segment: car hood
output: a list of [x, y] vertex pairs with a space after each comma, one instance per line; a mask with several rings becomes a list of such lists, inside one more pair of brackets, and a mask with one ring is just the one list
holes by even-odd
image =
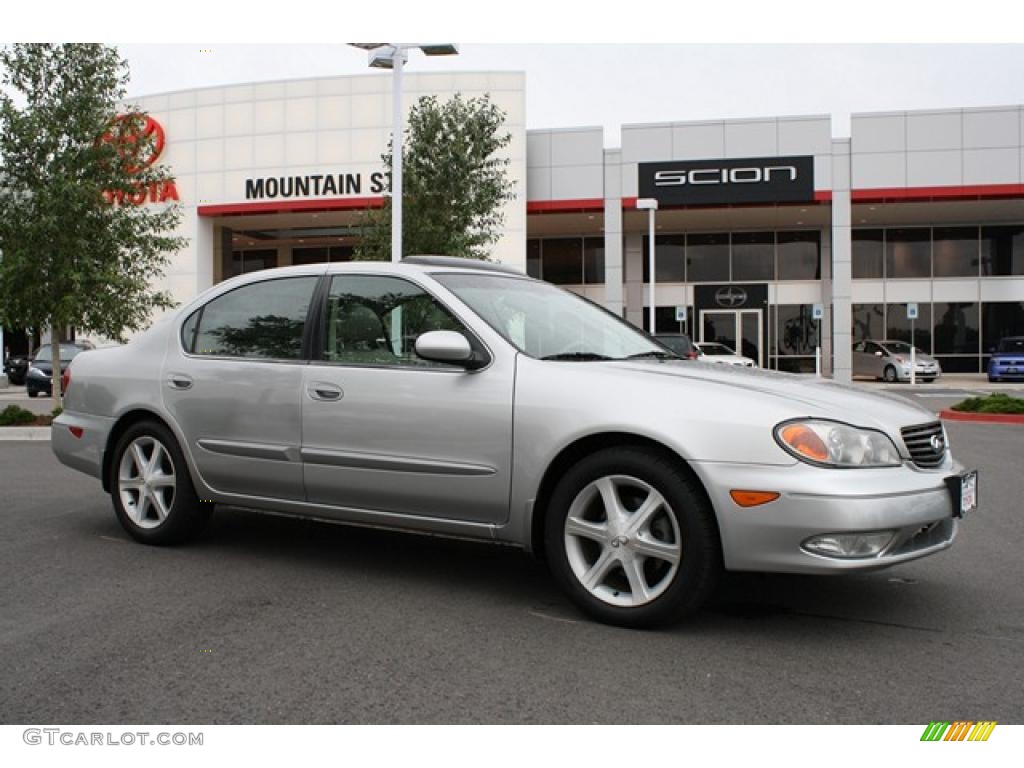
[[859, 426], [872, 427], [891, 432], [905, 426], [938, 420], [934, 413], [899, 396], [803, 375], [781, 373], [764, 369], [696, 362], [647, 360], [612, 363], [643, 375], [679, 378], [678, 380], [730, 388], [747, 399], [757, 397], [765, 398], [775, 406], [788, 406], [793, 418], [804, 416], [835, 419]]
[[704, 357], [710, 362], [717, 362], [740, 363], [753, 362], [750, 358], [738, 355], [725, 355], [705, 354]]

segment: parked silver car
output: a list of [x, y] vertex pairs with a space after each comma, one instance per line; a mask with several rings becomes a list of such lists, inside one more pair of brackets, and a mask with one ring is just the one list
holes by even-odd
[[215, 502], [290, 515], [508, 542], [545, 556], [557, 581], [577, 605], [602, 621], [637, 627], [672, 621], [698, 608], [710, 594], [721, 569], [834, 574], [880, 568], [935, 553], [951, 545], [961, 516], [975, 505], [976, 475], [953, 462], [942, 426], [931, 413], [899, 399], [786, 374], [682, 361], [633, 326], [570, 293], [496, 265], [422, 256], [397, 264], [363, 262], [295, 267], [251, 273], [219, 284], [123, 347], [82, 354], [72, 364], [64, 413], [53, 423], [52, 448], [62, 462], [100, 479], [124, 528], [142, 543], [180, 542], [200, 530]]
[[[864, 340], [853, 345], [853, 376], [868, 376], [890, 382], [911, 381], [911, 345], [904, 341], [874, 340]], [[913, 358], [916, 380], [930, 382], [942, 375], [941, 366], [934, 358], [915, 348]]]

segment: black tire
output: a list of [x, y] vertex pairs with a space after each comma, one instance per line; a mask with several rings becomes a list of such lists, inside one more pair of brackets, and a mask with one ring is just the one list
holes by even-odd
[[886, 382], [890, 383], [894, 383], [898, 381], [898, 377], [896, 369], [893, 365], [887, 365], [883, 372], [883, 378]]
[[27, 389], [27, 394], [29, 398], [36, 398], [39, 394], [38, 390], [31, 389]]
[[988, 377], [988, 381], [991, 383], [995, 383], [1000, 381], [999, 377], [995, 377], [990, 375]]
[[[572, 467], [558, 483], [550, 500], [544, 530], [546, 558], [555, 580], [571, 600], [584, 612], [604, 623], [633, 628], [647, 628], [675, 623], [699, 609], [713, 593], [722, 569], [721, 545], [713, 510], [697, 480], [687, 473], [673, 457], [641, 447], [607, 448], [584, 458]], [[627, 607], [610, 604], [584, 587], [570, 563], [565, 534], [566, 520], [574, 501], [592, 483], [602, 477], [623, 476], [640, 480], [659, 492], [669, 507], [664, 512], [674, 517], [680, 539], [681, 556], [673, 576], [665, 575], [663, 591], [648, 602]], [[634, 545], [623, 543], [610, 546], [627, 548]], [[615, 578], [614, 567], [609, 573], [609, 578]]]
[[[110, 467], [110, 479], [111, 497], [116, 515], [120, 523], [131, 536], [141, 542], [153, 545], [169, 545], [182, 543], [198, 535], [211, 516], [213, 504], [200, 502], [191, 479], [188, 466], [176, 439], [167, 427], [156, 421], [143, 421], [130, 426], [117, 442]], [[126, 452], [139, 438], [156, 441], [164, 448], [174, 478], [173, 491], [166, 516], [158, 522], [152, 521], [149, 527], [145, 527], [134, 521], [125, 506], [122, 496], [119, 477], [122, 461]]]

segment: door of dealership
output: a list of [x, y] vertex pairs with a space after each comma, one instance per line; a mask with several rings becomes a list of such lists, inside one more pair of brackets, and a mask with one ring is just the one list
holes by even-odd
[[700, 341], [721, 343], [731, 348], [739, 354], [753, 359], [759, 366], [763, 367], [763, 319], [761, 310], [700, 310]]

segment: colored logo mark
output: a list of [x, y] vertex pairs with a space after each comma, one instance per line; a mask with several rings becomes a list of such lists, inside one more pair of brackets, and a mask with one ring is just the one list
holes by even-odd
[[920, 741], [987, 741], [998, 722], [995, 721], [932, 721], [928, 725], [921, 737]]

